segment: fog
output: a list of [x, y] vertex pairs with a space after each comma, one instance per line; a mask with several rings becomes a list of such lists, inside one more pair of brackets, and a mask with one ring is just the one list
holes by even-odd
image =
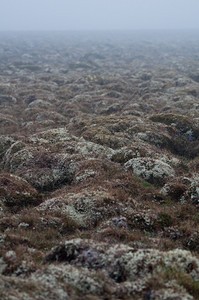
[[199, 8], [199, 0], [0, 0], [0, 31], [15, 30], [104, 30], [147, 29], [199, 29], [199, 20], [198, 16]]

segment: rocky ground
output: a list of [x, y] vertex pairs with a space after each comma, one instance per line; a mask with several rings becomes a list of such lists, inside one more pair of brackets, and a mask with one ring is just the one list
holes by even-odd
[[83, 33], [0, 33], [0, 231], [0, 298], [4, 300], [83, 299], [87, 300], [110, 299], [161, 299], [199, 299], [199, 43], [199, 32], [170, 33], [164, 32], [97, 32]]

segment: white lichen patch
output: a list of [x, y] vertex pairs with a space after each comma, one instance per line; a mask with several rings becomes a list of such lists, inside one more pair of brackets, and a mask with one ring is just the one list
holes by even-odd
[[61, 213], [61, 214], [69, 217], [77, 223], [80, 227], [84, 227], [86, 225], [85, 223], [85, 219], [87, 218], [86, 214], [78, 213], [73, 206], [68, 204], [67, 197], [66, 199], [59, 197], [61, 198], [56, 198], [50, 199], [45, 201], [37, 207], [37, 211], [41, 212], [43, 215], [51, 213]]
[[67, 142], [75, 140], [77, 140], [77, 137], [71, 135], [67, 129], [63, 128], [55, 128], [53, 129], [52, 129], [40, 132], [40, 133], [35, 134], [30, 137], [30, 140], [32, 140], [35, 142], [39, 142], [43, 139], [46, 141], [54, 143], [61, 142]]
[[98, 221], [104, 218], [105, 215], [110, 213], [107, 211], [108, 207], [104, 207], [104, 203], [107, 202], [114, 201], [114, 198], [106, 191], [99, 191], [90, 189], [92, 190], [84, 190], [79, 193], [69, 193], [61, 197], [50, 199], [45, 201], [37, 207], [37, 210], [43, 213], [58, 212], [64, 215], [68, 216], [76, 222], [81, 227], [85, 228], [89, 227], [94, 224]]
[[84, 269], [83, 270], [77, 267], [69, 265], [55, 266], [53, 265], [48, 267], [42, 271], [39, 271], [32, 275], [31, 279], [41, 283], [47, 285], [51, 288], [53, 287], [57, 289], [57, 286], [62, 286], [65, 284], [75, 287], [84, 294], [88, 294], [101, 295], [103, 292], [105, 283], [101, 280], [99, 278], [95, 272]]
[[133, 173], [138, 176], [140, 176], [147, 181], [151, 182], [152, 183], [163, 184], [169, 179], [174, 177], [175, 176], [175, 172], [173, 168], [168, 164], [159, 160], [155, 159], [143, 158], [135, 158], [130, 160], [125, 164], [125, 168], [128, 169], [132, 169]]
[[114, 152], [114, 150], [108, 147], [104, 146], [91, 142], [83, 140], [81, 141], [80, 141], [76, 144], [75, 149], [76, 152], [82, 155], [88, 155], [88, 154], [92, 155], [92, 154], [96, 156], [102, 156], [110, 158]]

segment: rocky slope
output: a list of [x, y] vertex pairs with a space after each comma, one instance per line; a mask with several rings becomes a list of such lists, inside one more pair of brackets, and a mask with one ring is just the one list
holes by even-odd
[[0, 44], [0, 234], [0, 298], [4, 300], [81, 299], [199, 299], [199, 105], [199, 45], [197, 32], [173, 33], [167, 36], [163, 33], [113, 32], [99, 33], [17, 33], [1, 33]]

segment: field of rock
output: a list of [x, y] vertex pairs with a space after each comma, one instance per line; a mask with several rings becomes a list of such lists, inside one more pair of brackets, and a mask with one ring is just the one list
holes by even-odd
[[0, 299], [5, 300], [83, 300], [140, 299], [147, 300], [188, 300], [199, 299], [199, 32], [161, 32], [121, 32], [18, 32], [0, 32]]

